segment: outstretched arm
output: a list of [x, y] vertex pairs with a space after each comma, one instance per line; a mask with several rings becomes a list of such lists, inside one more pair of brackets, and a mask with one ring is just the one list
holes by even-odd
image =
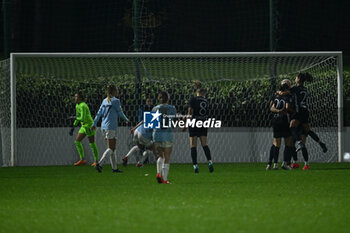
[[290, 90], [282, 91], [278, 90], [277, 92], [276, 90], [276, 94], [281, 95], [290, 95], [291, 93], [291, 91]]
[[113, 104], [115, 107], [118, 113], [118, 114], [124, 121], [129, 122], [129, 120], [126, 116], [123, 111], [119, 100], [117, 102], [116, 100]]
[[96, 127], [98, 122], [100, 119], [102, 115], [104, 108], [103, 104], [101, 104], [101, 105], [97, 113], [97, 114], [94, 119], [93, 126], [92, 125], [91, 130], [95, 130]]
[[143, 120], [139, 122], [136, 126], [131, 129], [130, 133], [133, 134], [136, 129], [141, 125], [143, 124]]
[[[77, 117], [73, 116], [69, 116], [68, 119], [70, 121], [71, 127], [69, 131], [69, 135], [72, 136], [73, 136], [73, 134], [75, 127], [74, 125], [75, 119]], [[73, 124], [72, 125], [72, 120], [74, 120]]]

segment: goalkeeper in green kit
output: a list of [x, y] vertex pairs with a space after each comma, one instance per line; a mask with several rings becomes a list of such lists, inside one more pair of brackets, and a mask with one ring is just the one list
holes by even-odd
[[83, 100], [83, 95], [78, 92], [74, 95], [74, 100], [76, 104], [76, 118], [74, 122], [74, 126], [70, 131], [69, 134], [72, 136], [75, 127], [81, 124], [81, 127], [76, 138], [75, 143], [78, 152], [80, 157], [80, 160], [74, 164], [74, 166], [85, 165], [86, 163], [83, 146], [81, 141], [87, 136], [88, 138], [89, 144], [92, 150], [95, 161], [91, 166], [95, 166], [98, 159], [98, 150], [97, 146], [95, 142], [95, 138], [96, 130], [90, 131], [93, 124], [93, 119], [90, 113], [89, 107]]

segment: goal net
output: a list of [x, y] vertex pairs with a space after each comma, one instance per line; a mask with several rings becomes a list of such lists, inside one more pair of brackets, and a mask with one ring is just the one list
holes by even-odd
[[[305, 84], [311, 95], [309, 99], [311, 129], [318, 134], [321, 140], [327, 144], [328, 151], [324, 154], [317, 143], [308, 138], [307, 146], [311, 162], [337, 162], [342, 151], [341, 136], [341, 87], [341, 52], [308, 52], [300, 53], [277, 52], [271, 53], [85, 53], [12, 54], [11, 60], [0, 62], [1, 72], [0, 81], [1, 89], [0, 96], [1, 150], [2, 166], [47, 165], [70, 165], [79, 158], [75, 148], [74, 141], [77, 131], [71, 138], [68, 134], [72, 121], [68, 118], [75, 114], [74, 93], [78, 91], [82, 92], [93, 116], [94, 117], [105, 95], [106, 84], [116, 84], [119, 89], [119, 96], [124, 111], [131, 121], [132, 126], [138, 123], [140, 107], [144, 105], [147, 98], [151, 99], [153, 106], [157, 104], [156, 98], [158, 91], [165, 90], [170, 94], [171, 104], [175, 106], [179, 114], [187, 114], [188, 102], [195, 94], [195, 90], [199, 82], [206, 89], [210, 112], [209, 116], [222, 121], [222, 127], [218, 129], [209, 129], [208, 142], [215, 162], [266, 162], [273, 139], [271, 124], [271, 113], [269, 109], [269, 103], [278, 83], [283, 79], [288, 78], [294, 82], [295, 76], [300, 72], [308, 72], [314, 76], [314, 82]], [[179, 129], [175, 129], [175, 134], [172, 158], [173, 163], [191, 163], [188, 132], [183, 132]], [[130, 127], [121, 122], [118, 132], [117, 152], [119, 163], [132, 145], [132, 138], [129, 132]], [[98, 129], [96, 140], [101, 155], [105, 149], [105, 143]], [[93, 157], [87, 142], [83, 142], [87, 160], [92, 161]], [[199, 162], [205, 162], [205, 156], [200, 155], [204, 152], [199, 148]]]

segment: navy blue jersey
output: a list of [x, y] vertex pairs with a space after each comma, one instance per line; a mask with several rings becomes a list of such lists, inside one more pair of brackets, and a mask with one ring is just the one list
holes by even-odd
[[308, 106], [307, 102], [308, 96], [308, 91], [306, 87], [302, 86], [295, 86], [291, 88], [291, 92], [293, 97], [293, 103], [295, 107], [296, 112], [298, 112], [301, 110], [308, 110]]
[[206, 120], [208, 117], [209, 110], [208, 109], [208, 100], [201, 96], [197, 96], [190, 99], [189, 106], [190, 107], [193, 109], [192, 118], [200, 119], [202, 120]]
[[[275, 94], [273, 99], [273, 103], [275, 107], [275, 108], [279, 110], [286, 109], [286, 105], [292, 102], [292, 96], [290, 95], [281, 95]], [[274, 120], [288, 120], [288, 116], [286, 114], [280, 113], [274, 113]]]

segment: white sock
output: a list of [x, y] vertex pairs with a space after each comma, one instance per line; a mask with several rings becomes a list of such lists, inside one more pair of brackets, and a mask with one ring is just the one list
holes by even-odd
[[110, 159], [111, 165], [113, 170], [116, 170], [117, 168], [116, 152], [116, 150], [111, 154]]
[[127, 157], [128, 157], [135, 154], [139, 152], [140, 150], [138, 146], [133, 146], [135, 147], [132, 147], [126, 156]]
[[103, 154], [99, 162], [99, 164], [103, 164], [102, 163], [105, 158], [111, 156], [109, 155], [113, 153], [113, 151], [109, 148], [107, 148], [105, 152]]
[[151, 153], [151, 151], [149, 150], [145, 150], [143, 153], [142, 157], [140, 161], [141, 164], [145, 163], [144, 162], [148, 157], [149, 153]]
[[164, 159], [161, 157], [159, 157], [157, 161], [157, 173], [162, 174], [162, 168], [164, 163]]
[[169, 171], [170, 164], [165, 164], [164, 162], [163, 166], [162, 170], [163, 168], [163, 177], [164, 181], [167, 181], [167, 179]]

